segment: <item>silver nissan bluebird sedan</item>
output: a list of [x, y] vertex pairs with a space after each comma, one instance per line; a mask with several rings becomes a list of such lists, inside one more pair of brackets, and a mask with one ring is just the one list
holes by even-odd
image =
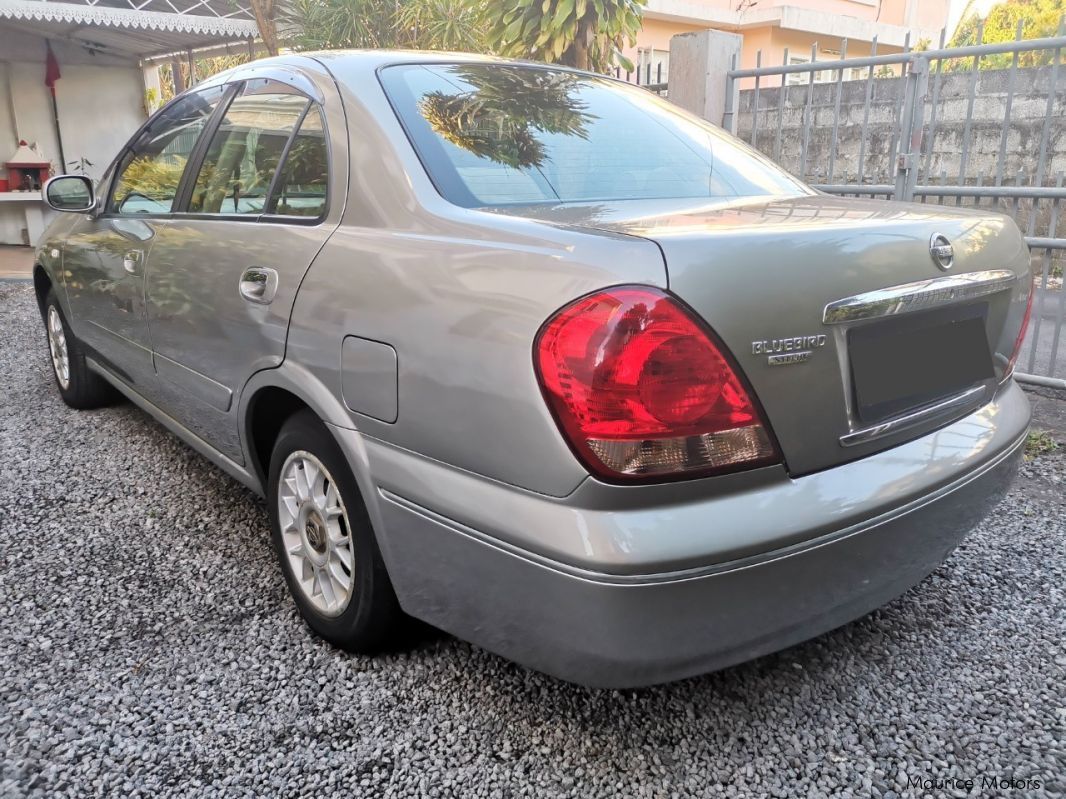
[[71, 408], [96, 408], [122, 393], [223, 469], [267, 498], [274, 547], [299, 611], [314, 632], [345, 650], [380, 649], [407, 613], [507, 658], [567, 680], [594, 686], [640, 686], [698, 674], [769, 653], [837, 627], [895, 598], [934, 570], [1007, 490], [1029, 423], [1028, 403], [1011, 376], [1029, 314], [1032, 284], [1027, 246], [1012, 220], [991, 211], [832, 198], [809, 188], [720, 130], [635, 87], [599, 75], [477, 57], [377, 51], [284, 56], [222, 73], [172, 101], [137, 131], [96, 186], [82, 176], [57, 176], [45, 188], [49, 204], [63, 212], [36, 251], [35, 283], [60, 395]]

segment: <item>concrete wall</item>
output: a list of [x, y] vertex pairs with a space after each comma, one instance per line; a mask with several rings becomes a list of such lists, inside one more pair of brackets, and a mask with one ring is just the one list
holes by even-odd
[[[60, 66], [62, 76], [55, 86], [65, 155], [68, 162], [84, 157], [94, 164], [88, 171], [94, 178], [100, 175], [145, 116], [142, 72], [137, 62], [100, 54], [93, 55], [79, 45], [53, 40], [52, 47]], [[0, 25], [0, 167], [14, 153], [19, 139], [38, 143], [58, 173], [65, 170], [60, 164], [49, 91], [44, 84], [46, 49], [45, 39]], [[21, 205], [3, 202], [0, 206], [0, 244], [22, 243], [22, 230], [25, 226]]]
[[[811, 130], [805, 178], [814, 183], [848, 183], [857, 180], [866, 88], [865, 79], [842, 83], [835, 175], [828, 174], [832, 146], [836, 83], [814, 86]], [[1017, 70], [1003, 173], [1013, 183], [1020, 169], [1030, 184], [1035, 172], [1050, 87], [1050, 67]], [[995, 177], [1008, 88], [1008, 70], [979, 71], [970, 138], [966, 182], [991, 184]], [[944, 74], [940, 90], [930, 172], [931, 182], [939, 182], [943, 171], [949, 184], [958, 181], [970, 86], [969, 72]], [[785, 87], [783, 114], [777, 114], [782, 92], [781, 88], [760, 89], [757, 149], [774, 156], [780, 118], [781, 164], [798, 175], [807, 85]], [[894, 182], [893, 143], [903, 81], [898, 79], [874, 79], [864, 161], [864, 182], [887, 183]], [[1066, 79], [1059, 78], [1051, 123], [1046, 183], [1059, 171], [1066, 171]], [[738, 136], [751, 143], [754, 90], [740, 91]], [[930, 147], [929, 130], [931, 104], [926, 112], [926, 137], [923, 153]], [[780, 78], [768, 78], [770, 82], [779, 83]]]

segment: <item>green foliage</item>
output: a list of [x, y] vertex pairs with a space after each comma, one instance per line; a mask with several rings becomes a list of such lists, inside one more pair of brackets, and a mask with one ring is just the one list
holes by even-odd
[[494, 70], [457, 69], [455, 75], [472, 88], [454, 95], [434, 91], [422, 97], [420, 111], [435, 131], [453, 144], [477, 155], [518, 169], [542, 166], [546, 157], [538, 132], [587, 137], [586, 123], [590, 117], [583, 102], [570, 95], [577, 82], [572, 74], [539, 70], [501, 68]]
[[478, 8], [472, 0], [408, 0], [399, 5], [396, 15], [397, 24], [401, 29], [402, 47], [430, 50], [485, 51], [486, 45]]
[[[1066, 0], [1004, 0], [991, 8], [985, 20], [982, 40], [985, 44], [1013, 41], [1016, 37], [1018, 25], [1022, 24], [1022, 38], [1027, 39], [1051, 37], [1057, 35], [1062, 17], [1066, 11]], [[957, 29], [950, 42], [951, 47], [977, 45], [981, 19], [974, 13], [966, 17]], [[1037, 50], [1019, 54], [1019, 66], [1026, 67], [1042, 66], [1051, 62], [1053, 50]], [[1007, 53], [981, 57], [980, 69], [997, 69], [1010, 68], [1014, 54]], [[972, 67], [972, 59], [962, 59], [952, 66], [957, 69], [968, 69]]]
[[[221, 72], [249, 62], [248, 54], [243, 54], [194, 59], [197, 83]], [[158, 97], [152, 90], [150, 94], [146, 93], [146, 101], [151, 104], [158, 103], [159, 106], [175, 97], [175, 86], [173, 68], [173, 61], [159, 65], [160, 85], [160, 93]], [[176, 59], [186, 88], [191, 85], [189, 67], [187, 59]]]
[[605, 71], [616, 63], [631, 72], [633, 64], [622, 56], [621, 49], [627, 44], [632, 45], [642, 25], [642, 13], [646, 0], [501, 0], [501, 5], [485, 11], [489, 45], [500, 55], [564, 64], [584, 69]]
[[1039, 430], [1032, 430], [1027, 435], [1025, 446], [1025, 454], [1026, 460], [1028, 460], [1057, 451], [1061, 446], [1050, 432]]
[[484, 51], [485, 44], [475, 0], [292, 0], [287, 9], [287, 21], [294, 32], [285, 43], [297, 50], [320, 50], [358, 48], [405, 48], [435, 50]]

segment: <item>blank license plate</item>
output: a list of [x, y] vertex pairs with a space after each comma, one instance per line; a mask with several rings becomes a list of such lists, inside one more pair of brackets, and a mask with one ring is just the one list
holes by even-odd
[[853, 382], [860, 419], [865, 422], [877, 422], [939, 399], [953, 395], [994, 376], [993, 363], [985, 330], [984, 305], [967, 309], [916, 315], [849, 330], [848, 343]]

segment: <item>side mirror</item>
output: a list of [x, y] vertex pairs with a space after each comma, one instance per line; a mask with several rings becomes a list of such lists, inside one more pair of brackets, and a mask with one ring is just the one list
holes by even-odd
[[93, 183], [89, 178], [81, 175], [60, 175], [49, 180], [46, 184], [44, 190], [44, 197], [49, 206], [58, 211], [80, 213], [91, 211], [95, 207], [96, 201]]

